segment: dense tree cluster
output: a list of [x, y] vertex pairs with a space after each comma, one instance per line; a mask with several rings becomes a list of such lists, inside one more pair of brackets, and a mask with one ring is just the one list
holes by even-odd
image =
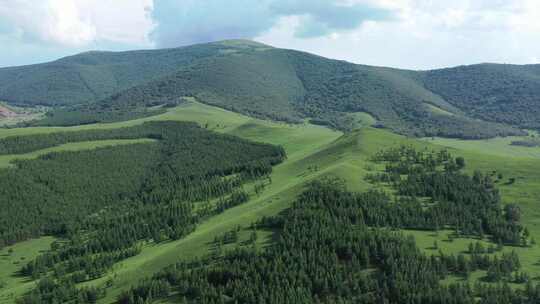
[[[276, 242], [260, 252], [253, 247], [243, 247], [227, 252], [222, 256], [214, 256], [176, 264], [165, 269], [153, 277], [119, 296], [118, 304], [142, 303], [171, 295], [181, 303], [417, 303], [421, 304], [442, 303], [535, 303], [540, 300], [540, 287], [530, 284], [522, 291], [515, 291], [507, 286], [514, 275], [518, 277], [519, 262], [516, 253], [498, 254], [479, 245], [473, 245], [470, 253], [457, 256], [440, 254], [427, 256], [418, 249], [413, 239], [398, 231], [385, 228], [376, 229], [366, 221], [372, 213], [377, 213], [378, 206], [388, 204], [379, 195], [347, 193], [341, 181], [333, 179], [313, 182], [299, 197], [287, 213], [262, 220], [255, 225], [257, 229], [271, 228], [280, 230]], [[475, 269], [482, 269], [501, 274], [490, 276], [499, 285], [489, 285], [479, 282], [471, 286], [467, 283], [441, 283], [448, 275], [466, 276]]]
[[[0, 212], [1, 216], [0, 235], [0, 246], [44, 234], [65, 234], [70, 232], [71, 227], [76, 226], [88, 215], [120, 203], [140, 200], [145, 203], [164, 203], [174, 200], [196, 201], [203, 200], [229, 192], [246, 178], [266, 175], [271, 171], [271, 166], [281, 161], [285, 155], [282, 148], [253, 143], [231, 136], [214, 134], [191, 123], [169, 122], [151, 122], [139, 126], [114, 130], [89, 131], [22, 137], [4, 139], [6, 151], [26, 152], [71, 141], [112, 138], [127, 138], [150, 137], [158, 140], [152, 143], [109, 147], [88, 151], [68, 152], [48, 154], [34, 160], [16, 161], [16, 168], [0, 170]], [[236, 177], [227, 179], [221, 177], [232, 174]]]
[[102, 138], [150, 137], [158, 140], [151, 143], [115, 146], [85, 151], [52, 153], [33, 160], [16, 161], [16, 167], [0, 170], [0, 245], [4, 246], [22, 240], [47, 234], [59, 236], [66, 239], [22, 268], [22, 274], [44, 281], [24, 301], [31, 303], [54, 303], [77, 299], [80, 293], [72, 284], [100, 277], [115, 263], [139, 253], [141, 241], [159, 242], [178, 239], [191, 232], [200, 220], [247, 201], [249, 196], [242, 188], [243, 183], [268, 175], [274, 165], [282, 161], [286, 154], [281, 147], [250, 142], [236, 137], [212, 133], [192, 123], [174, 122], [151, 122], [139, 126], [116, 130], [88, 131], [45, 136], [42, 142], [38, 137], [6, 140], [8, 148], [23, 142], [19, 149], [33, 150], [37, 147], [50, 146], [65, 142]]
[[303, 99], [296, 103], [297, 110], [306, 115], [316, 118], [314, 122], [331, 126], [341, 129], [347, 129], [351, 126], [345, 113], [364, 111], [370, 114], [379, 120], [379, 126], [383, 126], [402, 134], [424, 137], [429, 136], [437, 136], [463, 138], [487, 138], [497, 136], [524, 134], [520, 131], [503, 125], [472, 120], [460, 115], [435, 114], [425, 103], [430, 101], [434, 103], [438, 100], [417, 81], [417, 75], [409, 71], [373, 67], [358, 65], [306, 55], [302, 53], [291, 53], [290, 57], [300, 79], [306, 91]]
[[[369, 219], [369, 223], [380, 226], [435, 230], [451, 226], [458, 234], [478, 236], [490, 235], [494, 241], [515, 245], [520, 245], [524, 243], [524, 230], [519, 221], [519, 210], [508, 206], [503, 210], [499, 193], [489, 175], [485, 175], [476, 171], [472, 177], [458, 171], [466, 165], [462, 157], [453, 158], [445, 149], [438, 152], [428, 151], [418, 151], [411, 147], [403, 146], [382, 151], [376, 154], [373, 160], [385, 163], [385, 172], [376, 174], [368, 175], [368, 180], [389, 182], [397, 191], [400, 197], [397, 202], [391, 202], [387, 199], [388, 203], [380, 206], [380, 210]], [[419, 198], [429, 198], [428, 203]]]
[[529, 129], [540, 129], [540, 113], [539, 109], [540, 83], [539, 79], [540, 71], [540, 65], [526, 65], [522, 66], [516, 65], [481, 64], [477, 65], [457, 67], [423, 72], [423, 81], [426, 87], [440, 95], [453, 105], [472, 116], [489, 121], [501, 122]]

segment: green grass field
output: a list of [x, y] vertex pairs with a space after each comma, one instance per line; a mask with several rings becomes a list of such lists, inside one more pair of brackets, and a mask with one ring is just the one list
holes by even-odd
[[69, 127], [40, 127], [18, 128], [4, 128], [0, 129], [0, 138], [18, 135], [44, 134], [48, 133], [97, 129], [111, 129], [115, 128], [128, 127], [141, 124], [148, 121], [165, 121], [169, 120], [184, 121], [194, 121], [199, 123], [204, 126], [207, 122], [209, 128], [218, 130], [224, 132], [252, 120], [251, 118], [214, 107], [208, 106], [197, 102], [192, 99], [187, 98], [190, 102], [172, 109], [165, 113], [134, 120], [111, 123], [104, 123], [92, 124]]
[[13, 155], [0, 155], [0, 168], [9, 167], [12, 163], [13, 160], [20, 159], [31, 159], [36, 158], [42, 155], [54, 152], [69, 151], [73, 151], [95, 149], [110, 146], [132, 144], [139, 143], [152, 142], [152, 139], [118, 139], [114, 140], [104, 140], [69, 143], [53, 147], [35, 151], [29, 153]]
[[12, 246], [7, 247], [0, 250], [0, 303], [15, 303], [15, 297], [33, 286], [34, 282], [17, 274], [26, 261], [33, 259], [42, 252], [50, 249], [50, 245], [54, 241], [54, 237], [42, 237], [42, 238], [21, 242]]
[[507, 137], [505, 138], [497, 138], [481, 140], [464, 140], [444, 138], [425, 138], [424, 140], [432, 144], [449, 147], [468, 152], [475, 152], [479, 154], [497, 156], [508, 158], [536, 159], [540, 158], [540, 147], [526, 147], [514, 145], [510, 145], [512, 141], [521, 140], [526, 137]]
[[[259, 195], [251, 194], [252, 199], [246, 203], [228, 210], [201, 223], [193, 233], [178, 241], [145, 245], [141, 254], [118, 263], [107, 276], [84, 284], [97, 286], [112, 281], [106, 297], [102, 302], [111, 303], [122, 290], [136, 283], [140, 280], [181, 259], [186, 259], [211, 253], [213, 238], [237, 226], [246, 227], [261, 216], [277, 214], [287, 208], [306, 182], [325, 175], [334, 175], [345, 179], [349, 188], [358, 192], [373, 186], [364, 180], [364, 175], [376, 167], [368, 158], [380, 149], [401, 144], [411, 144], [417, 147], [439, 149], [446, 147], [455, 155], [463, 155], [467, 162], [467, 170], [497, 171], [503, 174], [503, 179], [498, 182], [504, 201], [519, 203], [523, 211], [523, 220], [533, 236], [540, 236], [540, 149], [513, 146], [509, 146], [510, 139], [496, 139], [485, 141], [468, 141], [441, 139], [430, 139], [420, 140], [407, 138], [384, 130], [368, 127], [371, 121], [366, 115], [358, 115], [364, 126], [353, 132], [345, 134], [310, 124], [294, 125], [258, 120], [193, 101], [157, 116], [126, 122], [63, 128], [0, 129], [0, 137], [12, 135], [98, 128], [114, 128], [133, 125], [152, 120], [169, 120], [194, 121], [212, 130], [235, 135], [252, 140], [282, 145], [288, 153], [288, 159], [274, 168], [271, 184]], [[442, 251], [453, 253], [465, 251], [471, 239], [458, 239], [447, 243], [447, 232], [436, 234], [430, 232], [406, 231], [415, 236], [420, 248], [432, 253], [431, 247], [436, 240]], [[540, 275], [540, 249], [536, 246], [532, 248], [514, 248], [520, 255], [523, 269], [535, 277]], [[0, 302], [4, 301], [7, 294], [19, 294], [29, 288], [29, 283], [23, 284], [11, 277], [12, 271], [5, 276], [12, 283], [0, 290]], [[260, 235], [260, 243], [265, 244], [271, 236], [269, 232]], [[508, 178], [516, 178], [515, 183], [506, 185]], [[26, 241], [30, 246], [43, 240]], [[472, 278], [482, 276], [475, 274]]]

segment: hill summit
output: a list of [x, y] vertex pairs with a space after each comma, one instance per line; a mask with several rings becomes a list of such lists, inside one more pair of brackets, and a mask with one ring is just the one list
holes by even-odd
[[88, 52], [41, 64], [0, 69], [0, 99], [21, 106], [44, 105], [53, 107], [53, 111], [40, 124], [65, 125], [125, 119], [156, 105], [174, 105], [185, 96], [193, 97], [202, 102], [257, 117], [296, 123], [309, 119], [313, 122], [344, 130], [354, 128], [354, 113], [365, 112], [377, 119], [377, 126], [391, 129], [399, 133], [414, 136], [437, 136], [475, 138], [523, 134], [522, 128], [540, 129], [540, 66], [483, 64], [427, 71], [414, 71], [362, 65], [330, 59], [299, 51], [276, 48], [250, 40], [227, 40], [178, 48], [119, 52]]

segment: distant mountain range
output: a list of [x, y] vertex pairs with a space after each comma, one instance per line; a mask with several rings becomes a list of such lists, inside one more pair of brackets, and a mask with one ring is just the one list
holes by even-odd
[[344, 130], [353, 128], [351, 112], [367, 112], [377, 119], [377, 126], [389, 128], [399, 133], [414, 136], [437, 136], [475, 138], [523, 134], [522, 129], [540, 129], [540, 65], [516, 65], [484, 64], [426, 71], [415, 71], [353, 64], [348, 62], [329, 59], [303, 52], [277, 48], [251, 41], [241, 40], [230, 40], [171, 49], [120, 52], [86, 52], [48, 63], [0, 69], [0, 100], [19, 106], [45, 105], [54, 108], [45, 119], [34, 124], [65, 125], [127, 119], [155, 113], [147, 109], [160, 105], [176, 105], [182, 97], [191, 96], [202, 102], [261, 118], [285, 121], [294, 123], [309, 119], [313, 122]]

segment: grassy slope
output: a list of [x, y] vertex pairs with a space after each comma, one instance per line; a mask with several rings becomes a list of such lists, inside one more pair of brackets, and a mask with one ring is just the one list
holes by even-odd
[[2, 168], [10, 166], [12, 161], [18, 159], [31, 159], [36, 158], [42, 155], [54, 152], [67, 151], [73, 151], [94, 149], [102, 147], [139, 143], [149, 142], [154, 141], [151, 139], [116, 139], [112, 140], [104, 140], [69, 143], [53, 147], [35, 151], [29, 153], [12, 155], [0, 155], [0, 168]]
[[[512, 185], [500, 185], [505, 202], [517, 202], [523, 207], [524, 219], [533, 236], [540, 236], [540, 207], [536, 205], [540, 194], [540, 154], [536, 154], [534, 148], [509, 147], [507, 138], [488, 141], [488, 146], [485, 141], [419, 140], [411, 139], [382, 130], [367, 127], [346, 135], [313, 125], [290, 125], [258, 120], [195, 102], [158, 116], [127, 122], [67, 128], [61, 130], [96, 128], [110, 128], [136, 124], [149, 120], [185, 120], [196, 121], [216, 131], [232, 134], [253, 140], [283, 145], [289, 156], [288, 160], [276, 167], [272, 176], [273, 183], [268, 186], [260, 196], [253, 195], [249, 202], [229, 210], [202, 223], [195, 232], [180, 240], [157, 245], [146, 245], [141, 254], [116, 265], [113, 271], [104, 278], [86, 284], [101, 285], [109, 279], [113, 280], [113, 287], [109, 289], [107, 298], [103, 302], [110, 303], [122, 289], [126, 288], [143, 278], [180, 259], [185, 259], [210, 253], [214, 237], [239, 225], [245, 227], [259, 217], [278, 213], [287, 208], [304, 183], [318, 177], [331, 174], [344, 178], [352, 190], [361, 191], [372, 186], [363, 180], [363, 175], [374, 167], [367, 158], [381, 148], [403, 144], [412, 144], [420, 148], [426, 147], [437, 148], [448, 146], [455, 155], [463, 155], [467, 161], [467, 170], [479, 169], [485, 171], [498, 170], [507, 178], [516, 176], [517, 182]], [[471, 240], [460, 239], [445, 243], [446, 233], [442, 232], [438, 234], [410, 231], [416, 237], [420, 247], [430, 252], [434, 240], [438, 240], [439, 246], [446, 252], [463, 252]], [[534, 248], [516, 248], [520, 255], [524, 269], [535, 276], [540, 275], [540, 249]], [[0, 130], [0, 137], [8, 133], [31, 132], [50, 132], [56, 130], [52, 128], [35, 128], [22, 130]]]
[[257, 141], [262, 141], [282, 145], [288, 153], [288, 159], [282, 164], [275, 167], [272, 177], [273, 181], [259, 197], [252, 193], [252, 199], [247, 203], [229, 210], [199, 225], [195, 232], [180, 240], [163, 244], [146, 246], [142, 253], [121, 263], [108, 276], [89, 284], [101, 284], [110, 278], [114, 279], [114, 285], [104, 302], [112, 302], [118, 293], [123, 289], [135, 283], [141, 278], [149, 275], [181, 258], [189, 258], [210, 253], [212, 242], [215, 236], [233, 228], [239, 225], [245, 227], [258, 218], [265, 215], [273, 215], [285, 209], [301, 189], [304, 182], [332, 168], [321, 167], [320, 171], [306, 176], [307, 168], [312, 164], [305, 161], [307, 155], [316, 158], [319, 163], [331, 164], [335, 154], [318, 154], [331, 145], [342, 134], [322, 127], [311, 125], [289, 125], [252, 119], [229, 112], [199, 104], [195, 104], [176, 113], [176, 118], [182, 120], [194, 120], [203, 124], [208, 124], [209, 128]]
[[55, 240], [51, 237], [42, 237], [42, 238], [26, 241], [4, 248], [0, 252], [0, 303], [14, 303], [14, 296], [17, 295], [31, 287], [35, 283], [27, 278], [19, 276], [18, 273], [21, 267], [25, 262], [34, 258], [41, 252], [50, 248], [50, 244]]
[[[291, 125], [258, 120], [217, 108], [194, 102], [190, 104], [179, 107], [161, 115], [127, 122], [91, 125], [63, 128], [46, 128], [4, 129], [0, 130], [0, 137], [15, 135], [36, 134], [63, 131], [103, 128], [115, 128], [135, 125], [151, 120], [172, 120], [195, 121], [215, 131], [233, 134], [257, 141], [263, 141], [283, 145], [288, 153], [288, 160], [283, 164], [277, 167], [273, 176], [273, 182], [261, 196], [256, 197], [246, 204], [230, 210], [200, 225], [196, 232], [179, 241], [146, 247], [141, 254], [118, 265], [110, 277], [116, 277], [114, 289], [109, 292], [109, 301], [123, 288], [135, 283], [140, 279], [176, 261], [181, 252], [183, 257], [192, 257], [199, 254], [204, 254], [208, 249], [207, 242], [213, 240], [214, 236], [237, 225], [247, 225], [260, 215], [274, 214], [286, 208], [295, 195], [301, 189], [300, 185], [307, 179], [301, 175], [305, 169], [303, 165], [298, 165], [305, 155], [309, 155], [327, 145], [339, 137], [342, 134], [323, 127], [311, 125]], [[17, 289], [7, 288], [3, 292], [19, 294], [31, 285], [24, 285]], [[104, 282], [107, 278], [89, 283], [96, 284]]]
[[251, 120], [251, 118], [238, 114], [217, 108], [198, 103], [191, 99], [187, 99], [192, 101], [191, 102], [172, 109], [165, 113], [158, 115], [132, 120], [119, 122], [82, 125], [70, 127], [40, 127], [18, 128], [9, 129], [7, 128], [0, 128], [0, 138], [19, 135], [44, 134], [48, 133], [97, 129], [111, 129], [124, 127], [128, 127], [141, 124], [148, 121], [181, 120], [195, 121], [203, 125], [210, 123], [208, 127], [217, 131], [225, 132]]
[[434, 144], [455, 148], [461, 150], [496, 156], [515, 159], [518, 158], [540, 158], [540, 147], [524, 147], [515, 145], [511, 145], [511, 141], [524, 140], [526, 137], [506, 137], [504, 138], [497, 138], [482, 140], [470, 140], [466, 141], [454, 139], [440, 138], [424, 139], [427, 141]]

